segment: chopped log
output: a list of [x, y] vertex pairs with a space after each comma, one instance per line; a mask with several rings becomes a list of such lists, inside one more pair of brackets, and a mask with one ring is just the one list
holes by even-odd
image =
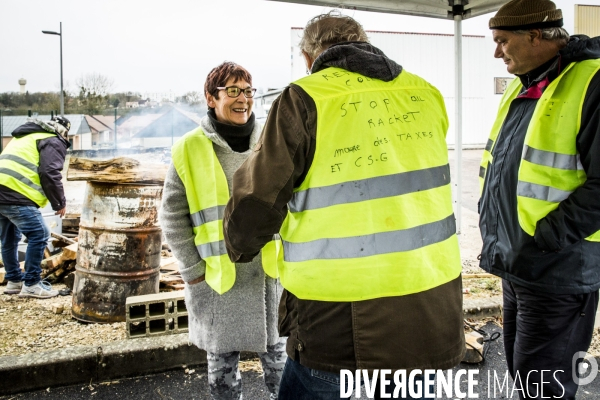
[[181, 276], [174, 275], [176, 276], [161, 275], [160, 280], [161, 283], [169, 284], [176, 283], [183, 283], [183, 280]]
[[160, 265], [160, 269], [168, 270], [177, 271], [179, 270], [178, 263], [177, 259], [174, 257], [169, 257], [165, 258], [161, 258]]
[[44, 256], [44, 258], [48, 258], [52, 255], [51, 254], [50, 250], [46, 247], [44, 250], [43, 258]]
[[162, 292], [167, 292], [174, 291], [183, 290], [185, 289], [185, 285], [183, 283], [179, 284], [165, 284], [161, 283], [160, 286], [159, 291]]
[[142, 164], [138, 161], [131, 158], [121, 157], [103, 161], [72, 157], [70, 161], [67, 173], [67, 180], [72, 181], [90, 181], [114, 183], [138, 183], [163, 184], [168, 167], [166, 164]]
[[52, 256], [43, 260], [42, 259], [41, 265], [42, 269], [51, 270], [56, 269], [56, 266], [57, 267], [64, 262], [63, 255], [63, 253], [59, 253], [57, 254]]
[[184, 282], [179, 272], [179, 268], [177, 259], [171, 256], [161, 258], [160, 267], [160, 282], [159, 291], [169, 291], [180, 290], [184, 289]]
[[53, 232], [51, 232], [51, 236], [55, 238], [56, 239], [63, 241], [65, 243], [70, 244], [68, 245], [75, 243], [75, 241], [63, 235], [58, 234]]
[[[48, 276], [50, 274], [67, 261], [75, 260], [77, 255], [77, 243], [73, 243], [75, 244], [63, 248], [63, 252], [57, 254], [43, 260], [42, 259], [41, 266], [44, 275]], [[64, 250], [70, 247], [67, 251]]]
[[45, 278], [49, 283], [56, 283], [61, 281], [69, 272], [75, 268], [75, 261], [71, 260], [63, 263], [60, 267], [50, 274]]
[[64, 268], [61, 267], [49, 275], [45, 278], [46, 280], [47, 281], [52, 284], [57, 283], [59, 278], [64, 272]]
[[52, 274], [63, 265], [62, 263], [47, 269], [43, 268], [43, 265], [42, 268], [41, 276], [44, 280], [45, 279]]
[[78, 244], [79, 243], [74, 242], [74, 243], [69, 245], [69, 246], [63, 248], [62, 254], [64, 255], [66, 261], [67, 260], [75, 260], [77, 256]]

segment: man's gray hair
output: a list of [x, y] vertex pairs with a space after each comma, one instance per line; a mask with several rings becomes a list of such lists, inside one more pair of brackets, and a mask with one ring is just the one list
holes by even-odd
[[[567, 44], [570, 38], [569, 34], [564, 28], [560, 27], [551, 27], [549, 28], [545, 28], [541, 29], [542, 39], [551, 41], [555, 41], [559, 42], [563, 46]], [[514, 33], [521, 34], [527, 34], [531, 30], [515, 30]]]
[[301, 50], [307, 53], [313, 60], [331, 45], [343, 42], [356, 41], [368, 42], [368, 38], [360, 23], [348, 16], [342, 15], [338, 10], [334, 10], [326, 14], [319, 15], [311, 19], [307, 24], [304, 30], [303, 36], [299, 45]]

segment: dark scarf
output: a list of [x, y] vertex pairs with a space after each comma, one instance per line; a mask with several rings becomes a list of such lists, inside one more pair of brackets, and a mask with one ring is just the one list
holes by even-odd
[[251, 133], [253, 132], [255, 121], [254, 113], [253, 112], [245, 125], [232, 125], [219, 122], [216, 117], [214, 109], [209, 109], [207, 114], [213, 125], [216, 131], [227, 143], [233, 151], [240, 153], [247, 151], [249, 147]]

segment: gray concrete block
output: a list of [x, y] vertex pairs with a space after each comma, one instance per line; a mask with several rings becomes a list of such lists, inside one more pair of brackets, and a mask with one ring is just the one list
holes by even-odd
[[126, 329], [128, 338], [136, 338], [184, 333], [188, 332], [188, 315], [185, 303], [183, 291], [173, 291], [137, 296], [128, 297], [126, 300]]

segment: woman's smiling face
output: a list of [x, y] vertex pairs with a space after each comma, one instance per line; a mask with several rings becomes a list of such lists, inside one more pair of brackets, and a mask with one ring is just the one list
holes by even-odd
[[[207, 95], [207, 105], [214, 109], [218, 121], [226, 124], [235, 125], [243, 125], [247, 123], [252, 112], [253, 98], [246, 98], [241, 90], [239, 94], [236, 98], [229, 97], [225, 90], [219, 90], [217, 96]], [[243, 90], [252, 86], [243, 79], [235, 81], [236, 77], [230, 77], [224, 87], [235, 86]]]

